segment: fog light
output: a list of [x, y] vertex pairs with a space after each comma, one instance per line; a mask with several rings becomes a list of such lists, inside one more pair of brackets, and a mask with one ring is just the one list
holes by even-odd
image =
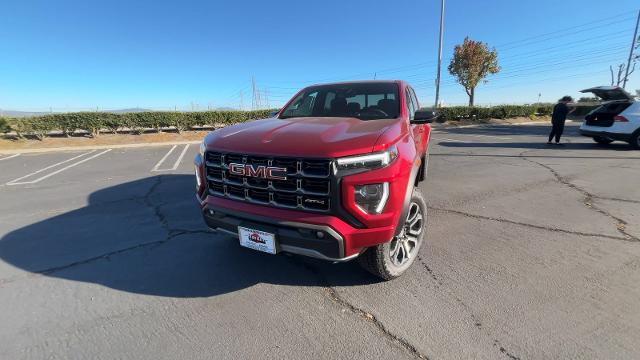
[[386, 183], [375, 184], [359, 185], [355, 186], [355, 202], [358, 207], [365, 212], [371, 214], [380, 214], [383, 210], [389, 197], [389, 185]]

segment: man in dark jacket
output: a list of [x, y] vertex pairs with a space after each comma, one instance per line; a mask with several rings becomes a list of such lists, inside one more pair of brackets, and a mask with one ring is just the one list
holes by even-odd
[[574, 111], [576, 109], [570, 109], [568, 104], [574, 101], [571, 96], [565, 96], [560, 99], [558, 103], [554, 106], [552, 116], [552, 129], [549, 135], [547, 144], [552, 144], [552, 140], [555, 136], [555, 144], [560, 146], [560, 138], [562, 135], [567, 115]]

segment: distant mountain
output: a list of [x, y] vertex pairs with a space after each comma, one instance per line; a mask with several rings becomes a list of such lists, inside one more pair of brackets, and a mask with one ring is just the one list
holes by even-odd
[[13, 117], [27, 117], [43, 115], [48, 114], [48, 112], [32, 112], [20, 111], [4, 110], [0, 110], [0, 116]]
[[153, 111], [153, 110], [141, 108], [128, 108], [124, 109], [106, 110], [104, 110], [104, 112], [117, 113], [129, 113], [148, 112]]

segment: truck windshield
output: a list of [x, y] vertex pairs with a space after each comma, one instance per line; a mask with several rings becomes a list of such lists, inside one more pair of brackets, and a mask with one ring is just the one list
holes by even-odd
[[306, 117], [353, 117], [365, 120], [397, 118], [399, 114], [398, 87], [396, 83], [355, 83], [335, 84], [315, 86], [304, 89], [280, 114], [279, 118]]

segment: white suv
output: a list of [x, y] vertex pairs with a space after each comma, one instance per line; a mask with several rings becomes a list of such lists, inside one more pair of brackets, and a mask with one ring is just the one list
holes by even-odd
[[583, 90], [582, 93], [592, 93], [603, 100], [603, 104], [586, 115], [585, 120], [580, 128], [580, 134], [592, 138], [599, 144], [608, 144], [616, 140], [628, 142], [633, 148], [640, 149], [640, 103], [632, 96], [623, 89], [615, 86], [601, 86]]

